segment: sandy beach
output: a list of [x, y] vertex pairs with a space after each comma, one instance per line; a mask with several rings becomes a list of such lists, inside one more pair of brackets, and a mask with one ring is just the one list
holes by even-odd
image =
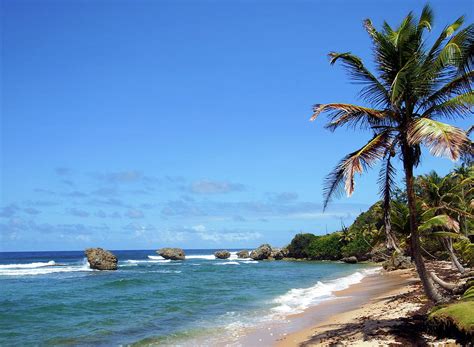
[[[256, 345], [285, 347], [302, 346], [330, 346], [334, 345], [357, 346], [422, 345], [428, 344], [436, 339], [417, 330], [415, 315], [426, 307], [427, 303], [421, 294], [419, 281], [415, 276], [414, 270], [398, 270], [391, 272], [381, 272], [366, 277], [359, 283], [353, 285], [346, 289], [334, 293], [335, 299], [324, 302], [307, 310], [303, 313], [287, 317], [286, 324], [271, 324], [262, 329], [251, 333], [241, 340], [239, 344], [246, 346], [252, 346]], [[437, 341], [442, 346], [455, 346], [454, 341]]]
[[[415, 290], [417, 282], [410, 270], [399, 270], [388, 273], [380, 272], [367, 276], [359, 283], [355, 284], [344, 290], [334, 292], [335, 298], [312, 307], [302, 313], [288, 316], [284, 323], [270, 324], [259, 330], [251, 332], [239, 341], [239, 345], [248, 346], [258, 345], [287, 347], [291, 346], [328, 345], [339, 342], [359, 344], [366, 338], [367, 333], [378, 331], [381, 323], [392, 326], [397, 325], [397, 320], [420, 308], [421, 304], [412, 303], [404, 300], [397, 300], [397, 297], [402, 297]], [[388, 333], [382, 342], [379, 335], [376, 340], [370, 339], [369, 345], [381, 343], [389, 343], [393, 340]], [[363, 317], [372, 317], [362, 326], [357, 326]]]

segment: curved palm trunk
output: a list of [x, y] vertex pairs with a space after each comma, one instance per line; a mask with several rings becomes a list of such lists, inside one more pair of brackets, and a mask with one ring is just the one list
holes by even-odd
[[450, 238], [444, 238], [442, 241], [443, 244], [445, 248], [448, 252], [451, 258], [453, 264], [458, 270], [461, 274], [465, 273], [465, 270], [461, 263], [459, 261], [455, 253], [454, 252], [452, 244], [452, 239]]
[[409, 221], [411, 236], [410, 238], [411, 254], [415, 263], [417, 271], [428, 299], [436, 303], [443, 301], [443, 297], [435, 286], [429, 273], [426, 268], [421, 252], [418, 228], [416, 218], [416, 206], [414, 189], [413, 168], [414, 164], [412, 152], [408, 144], [405, 139], [402, 148], [403, 160], [406, 182], [406, 188], [409, 212]]

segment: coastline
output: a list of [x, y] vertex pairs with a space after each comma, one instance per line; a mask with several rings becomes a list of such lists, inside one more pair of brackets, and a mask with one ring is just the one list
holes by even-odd
[[[398, 320], [405, 317], [421, 308], [422, 302], [415, 303], [406, 300], [405, 296], [416, 290], [418, 281], [413, 275], [412, 270], [398, 270], [391, 272], [381, 271], [364, 277], [360, 282], [351, 285], [346, 289], [333, 292], [334, 299], [328, 300], [309, 308], [302, 313], [289, 315], [284, 323], [278, 322], [270, 323], [255, 331], [249, 331], [241, 338], [237, 344], [242, 346], [257, 345], [284, 347], [319, 345], [329, 345], [336, 343], [363, 345], [382, 345], [396, 342], [387, 330], [401, 322]], [[364, 324], [360, 320], [370, 317]], [[403, 296], [402, 300], [396, 299]]]

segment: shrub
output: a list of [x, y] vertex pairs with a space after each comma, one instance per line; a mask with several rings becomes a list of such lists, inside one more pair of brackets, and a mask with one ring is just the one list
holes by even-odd
[[457, 242], [453, 245], [455, 249], [460, 256], [461, 259], [463, 263], [467, 264], [468, 267], [474, 267], [474, 243], [472, 243], [468, 240], [462, 240]]
[[317, 260], [338, 260], [342, 258], [341, 245], [342, 247], [341, 238], [341, 232], [336, 232], [326, 235], [320, 236], [316, 236], [311, 242], [308, 248], [309, 258]]
[[308, 248], [312, 240], [313, 240], [317, 237], [315, 235], [308, 233], [302, 233], [295, 235], [288, 247], [288, 253], [289, 257], [298, 258], [298, 259], [305, 258], [309, 258]]
[[369, 253], [371, 252], [372, 248], [371, 246], [362, 234], [356, 234], [353, 240], [349, 241], [346, 245], [343, 246], [341, 250], [344, 257], [348, 257], [353, 256], [357, 257], [359, 259], [365, 259], [369, 257]]

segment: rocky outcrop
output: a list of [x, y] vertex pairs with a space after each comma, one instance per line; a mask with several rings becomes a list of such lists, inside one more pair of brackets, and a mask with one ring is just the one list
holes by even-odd
[[349, 256], [351, 257], [346, 257], [341, 259], [343, 262], [351, 264], [354, 264], [358, 262], [358, 259], [354, 256]]
[[162, 248], [157, 251], [157, 253], [161, 256], [166, 259], [175, 260], [184, 260], [185, 258], [185, 253], [183, 249], [179, 248]]
[[287, 256], [287, 252], [285, 252], [285, 249], [275, 248], [273, 248], [271, 252], [270, 258], [272, 258], [276, 260], [280, 260], [286, 257]]
[[248, 250], [241, 250], [236, 253], [238, 258], [249, 258], [249, 254]]
[[399, 269], [407, 269], [413, 267], [413, 263], [411, 262], [411, 258], [398, 253], [394, 253], [389, 259], [382, 264], [383, 268], [388, 271], [391, 271]]
[[267, 244], [263, 244], [256, 249], [251, 252], [250, 254], [250, 258], [252, 258], [254, 260], [262, 260], [267, 259], [271, 256], [272, 250], [271, 246]]
[[91, 269], [104, 270], [116, 270], [117, 266], [118, 260], [116, 256], [110, 252], [101, 248], [90, 248], [85, 250], [85, 254], [89, 263]]
[[226, 259], [230, 257], [230, 252], [226, 250], [215, 251], [214, 256], [218, 259]]

